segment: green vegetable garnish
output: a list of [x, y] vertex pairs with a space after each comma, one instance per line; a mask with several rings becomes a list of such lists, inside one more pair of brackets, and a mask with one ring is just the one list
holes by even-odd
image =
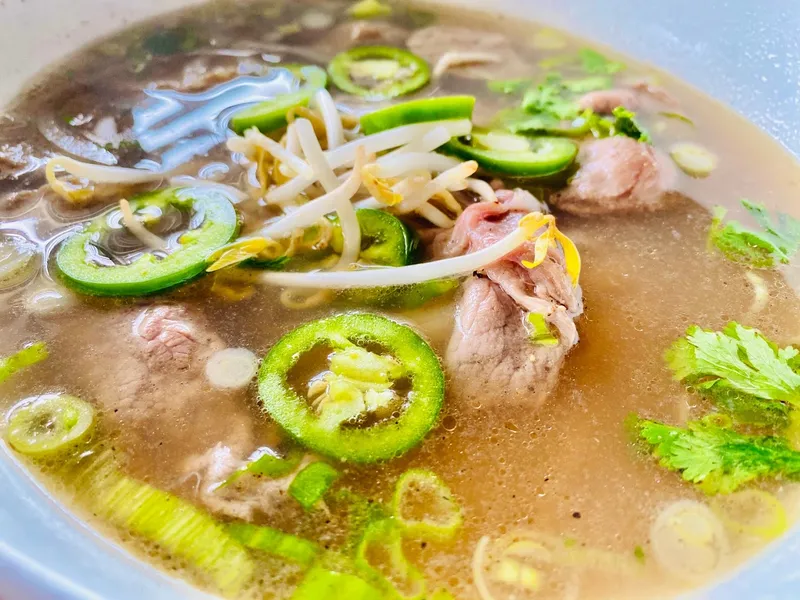
[[288, 493], [306, 510], [313, 508], [323, 497], [332, 485], [340, 476], [338, 471], [326, 463], [322, 462], [314, 462], [305, 467], [295, 476], [288, 489]]
[[388, 16], [392, 14], [392, 7], [389, 5], [378, 0], [360, 0], [351, 6], [346, 12], [355, 19], [374, 19]]
[[321, 568], [313, 568], [306, 576], [291, 596], [291, 600], [320, 600], [324, 599], [369, 600], [382, 600], [383, 596], [380, 591], [362, 579], [353, 575], [328, 570]]
[[327, 68], [332, 81], [342, 91], [372, 100], [386, 100], [414, 92], [426, 84], [430, 78], [430, 68], [423, 59], [406, 50], [385, 46], [360, 46], [345, 51], [335, 56]]
[[378, 582], [390, 598], [396, 598], [404, 600], [424, 600], [426, 593], [426, 582], [423, 575], [406, 557], [403, 550], [401, 532], [396, 522], [390, 518], [369, 523], [356, 550], [355, 565], [365, 578]]
[[600, 53], [590, 48], [584, 48], [579, 51], [579, 56], [583, 69], [588, 73], [607, 75], [613, 75], [627, 68], [624, 63], [613, 61], [609, 59]]
[[17, 451], [25, 455], [39, 458], [61, 453], [74, 447], [91, 434], [95, 421], [95, 411], [91, 404], [72, 396], [55, 394], [41, 396], [12, 410], [8, 418], [8, 424], [5, 434], [6, 440]]
[[530, 327], [530, 338], [533, 343], [537, 345], [548, 346], [556, 346], [559, 342], [557, 336], [554, 335], [544, 316], [538, 313], [528, 313], [526, 318], [527, 322]]
[[689, 422], [686, 428], [675, 427], [649, 420], [634, 418], [632, 424], [637, 436], [652, 446], [652, 451], [661, 466], [680, 473], [684, 480], [697, 484], [706, 494], [731, 493], [746, 484], [763, 479], [780, 477], [795, 480], [800, 479], [800, 452], [794, 451], [783, 437], [744, 435], [732, 430], [727, 423], [720, 424], [719, 415], [712, 415], [702, 420]]
[[719, 160], [717, 156], [709, 150], [698, 144], [686, 142], [675, 144], [670, 148], [670, 156], [679, 168], [685, 173], [693, 177], [700, 178], [708, 177], [717, 167]]
[[512, 94], [520, 92], [532, 84], [532, 80], [528, 78], [515, 78], [517, 79], [499, 80], [491, 80], [487, 82], [487, 87], [491, 92], [503, 94]]
[[303, 452], [298, 448], [293, 448], [282, 457], [270, 449], [264, 448], [257, 456], [253, 457], [242, 467], [233, 473], [220, 487], [224, 487], [233, 483], [245, 474], [260, 475], [266, 476], [270, 478], [280, 478], [288, 475], [297, 469], [303, 457]]
[[459, 96], [446, 96], [413, 100], [389, 106], [363, 115], [360, 119], [362, 129], [365, 134], [369, 135], [404, 125], [423, 122], [459, 119], [471, 119], [475, 103], [475, 96], [461, 95]]
[[19, 371], [25, 368], [38, 363], [46, 359], [49, 354], [44, 342], [36, 342], [26, 347], [12, 355], [0, 359], [0, 383], [4, 382]]
[[[371, 314], [349, 313], [308, 323], [287, 334], [274, 345], [262, 363], [259, 375], [259, 397], [264, 408], [280, 426], [304, 446], [326, 455], [343, 460], [368, 463], [391, 459], [402, 454], [419, 443], [435, 423], [442, 405], [444, 390], [444, 378], [437, 356], [413, 330], [383, 317]], [[289, 383], [289, 374], [300, 359], [310, 351], [327, 346], [337, 352], [367, 352], [362, 364], [384, 362], [386, 367], [377, 371], [380, 381], [360, 375], [356, 380], [337, 367], [339, 374], [329, 370], [326, 376], [312, 382], [309, 393], [317, 389], [322, 396], [310, 401], [298, 394], [298, 390]], [[399, 396], [385, 405], [389, 395], [396, 395], [393, 369], [388, 367], [390, 362], [399, 365], [408, 392], [404, 400]], [[371, 350], [377, 346], [381, 352]]]
[[424, 539], [431, 539], [441, 541], [448, 541], [453, 539], [463, 523], [462, 511], [446, 484], [433, 472], [421, 469], [411, 469], [403, 474], [397, 481], [392, 502], [393, 514], [405, 534]]
[[280, 531], [271, 527], [254, 525], [247, 523], [234, 523], [228, 526], [228, 531], [233, 538], [249, 548], [257, 550], [295, 562], [302, 565], [310, 566], [324, 550], [314, 542], [289, 534]]
[[159, 257], [147, 250], [127, 264], [121, 264], [109, 259], [110, 266], [93, 260], [113, 230], [120, 210], [114, 209], [97, 217], [83, 230], [69, 237], [57, 253], [56, 262], [60, 274], [67, 283], [82, 293], [107, 296], [139, 296], [161, 291], [184, 283], [203, 273], [207, 266], [207, 257], [230, 241], [238, 233], [239, 223], [237, 212], [227, 197], [211, 188], [172, 188], [137, 196], [129, 202], [132, 213], [152, 211], [159, 215], [175, 210], [190, 214], [190, 221], [195, 221], [197, 216], [203, 217], [200, 223], [180, 235], [178, 247]]
[[744, 207], [763, 229], [763, 231], [755, 231], [746, 228], [737, 221], [723, 222], [727, 212], [722, 206], [715, 209], [709, 235], [709, 243], [721, 251], [725, 257], [732, 261], [744, 264], [754, 268], [766, 269], [775, 267], [777, 263], [788, 264], [800, 248], [800, 221], [789, 215], [778, 213], [777, 224], [773, 222], [763, 205], [742, 198], [741, 202]]
[[571, 165], [577, 155], [578, 147], [573, 141], [556, 137], [527, 137], [499, 131], [475, 128], [470, 136], [462, 138], [454, 138], [443, 147], [443, 151], [467, 160], [475, 160], [487, 173], [529, 178], [549, 176], [561, 172]]
[[708, 331], [696, 326], [689, 328], [686, 337], [675, 342], [665, 357], [676, 378], [709, 397], [739, 421], [761, 425], [785, 426], [789, 412], [794, 407], [800, 407], [800, 376], [796, 371], [799, 351], [791, 345], [781, 349], [756, 330], [732, 322], [721, 332]]
[[646, 132], [636, 120], [636, 114], [628, 109], [620, 106], [613, 109], [612, 114], [614, 118], [612, 135], [617, 135], [626, 136], [644, 143], [651, 143], [650, 135]]
[[236, 133], [241, 134], [250, 128], [255, 127], [264, 133], [269, 133], [287, 126], [287, 114], [290, 109], [300, 106], [307, 106], [312, 96], [319, 90], [325, 87], [327, 83], [327, 74], [322, 68], [311, 66], [289, 67], [290, 71], [303, 83], [299, 91], [281, 95], [275, 98], [244, 109], [235, 113], [231, 119], [230, 126]]
[[633, 553], [636, 560], [640, 563], [644, 565], [646, 561], [646, 557], [644, 549], [640, 546], [636, 546]]

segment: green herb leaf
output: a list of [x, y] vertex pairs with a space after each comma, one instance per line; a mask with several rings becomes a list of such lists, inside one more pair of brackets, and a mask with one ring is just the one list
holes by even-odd
[[527, 90], [522, 101], [522, 108], [529, 113], [550, 115], [560, 120], [571, 120], [577, 118], [581, 111], [574, 99], [567, 97], [566, 88], [551, 76], [545, 83]]
[[637, 122], [635, 113], [621, 106], [614, 109], [612, 113], [614, 117], [613, 127], [614, 135], [619, 135], [626, 136], [644, 143], [651, 143], [651, 138], [648, 132]]
[[661, 466], [680, 473], [684, 480], [697, 484], [707, 494], [730, 493], [746, 484], [760, 479], [781, 477], [800, 479], [800, 453], [791, 449], [785, 439], [771, 436], [753, 436], [740, 434], [716, 422], [711, 418], [690, 422], [686, 428], [675, 427], [653, 421], [635, 418], [634, 425], [637, 436], [651, 445], [653, 455], [658, 459]]
[[791, 365], [798, 355], [798, 350], [791, 346], [780, 349], [756, 330], [731, 322], [722, 332], [706, 331], [697, 326], [689, 328], [686, 337], [675, 342], [665, 357], [677, 380], [685, 382], [704, 391], [723, 388], [765, 400], [779, 401], [800, 407], [800, 375], [795, 372]]
[[487, 82], [487, 87], [491, 92], [503, 94], [516, 94], [532, 84], [532, 80], [527, 78], [516, 78], [518, 79], [496, 80], [491, 80]]
[[800, 221], [783, 213], [778, 214], [775, 224], [763, 205], [742, 198], [741, 203], [763, 229], [763, 232], [749, 230], [736, 221], [722, 222], [727, 212], [721, 206], [715, 209], [709, 235], [709, 242], [715, 246], [730, 260], [756, 268], [773, 268], [777, 263], [788, 264], [800, 247]]
[[600, 53], [590, 48], [584, 48], [579, 51], [579, 56], [583, 68], [587, 73], [609, 75], [613, 75], [626, 68], [625, 64], [620, 62], [612, 61]]
[[641, 546], [635, 546], [633, 554], [637, 561], [641, 564], [645, 564], [646, 560], [646, 556], [644, 550]]

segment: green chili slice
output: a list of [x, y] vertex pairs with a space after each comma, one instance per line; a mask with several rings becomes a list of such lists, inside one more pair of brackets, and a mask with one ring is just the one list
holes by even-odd
[[414, 92], [424, 86], [430, 80], [430, 68], [424, 60], [410, 52], [399, 48], [383, 46], [359, 46], [345, 51], [335, 56], [328, 66], [328, 72], [333, 83], [342, 91], [372, 100], [386, 100]]
[[[263, 407], [278, 424], [303, 445], [322, 454], [345, 461], [370, 463], [391, 459], [404, 453], [421, 442], [436, 422], [444, 397], [444, 378], [438, 358], [426, 342], [408, 327], [374, 314], [350, 313], [308, 323], [287, 334], [274, 345], [262, 363], [259, 375], [259, 396]], [[333, 348], [331, 369], [314, 384], [322, 384], [323, 395], [312, 402], [301, 396], [288, 378], [300, 359], [316, 348]], [[407, 382], [408, 393], [401, 395], [392, 390], [396, 384]], [[349, 360], [358, 366], [358, 378], [353, 378], [347, 366]], [[377, 347], [389, 354], [378, 354], [372, 350]]]
[[460, 96], [448, 96], [413, 100], [391, 106], [363, 115], [360, 120], [362, 131], [368, 135], [401, 126], [415, 123], [459, 119], [471, 119], [476, 101], [474, 96], [464, 95]]
[[496, 130], [475, 129], [471, 135], [463, 138], [454, 138], [443, 147], [444, 152], [469, 160], [475, 160], [486, 171], [492, 174], [519, 177], [546, 177], [563, 171], [573, 163], [578, 151], [578, 145], [569, 139], [554, 137], [529, 137]]
[[298, 473], [292, 481], [287, 492], [306, 510], [313, 508], [323, 497], [340, 475], [338, 471], [326, 463], [317, 461], [308, 465]]
[[327, 83], [327, 74], [322, 68], [311, 65], [310, 66], [292, 67], [288, 68], [304, 83], [299, 91], [281, 95], [261, 103], [249, 107], [235, 113], [231, 118], [230, 126], [236, 133], [240, 134], [254, 126], [264, 133], [269, 133], [287, 126], [287, 113], [293, 108], [300, 106], [307, 106], [312, 96], [319, 90], [325, 87]]
[[56, 258], [56, 264], [63, 279], [77, 290], [91, 295], [114, 296], [136, 296], [154, 293], [182, 284], [203, 273], [207, 266], [207, 257], [235, 237], [240, 227], [237, 212], [226, 196], [210, 188], [172, 188], [137, 196], [130, 203], [132, 212], [153, 215], [156, 220], [168, 213], [183, 212], [189, 221], [189, 229], [178, 238], [176, 247], [159, 256], [150, 252], [145, 252], [126, 264], [106, 255], [102, 263], [93, 258], [102, 254], [105, 242], [115, 229], [119, 232], [119, 209], [114, 209], [96, 218], [82, 231], [72, 235], [61, 247]]
[[393, 514], [407, 535], [441, 541], [448, 541], [453, 539], [463, 523], [462, 511], [446, 484], [433, 472], [421, 469], [411, 469], [402, 475], [396, 483], [392, 504]]
[[57, 394], [50, 394], [39, 397], [12, 410], [9, 416], [5, 439], [16, 451], [29, 456], [42, 457], [60, 453], [75, 446], [91, 433], [95, 420], [95, 411], [91, 404], [72, 396]]

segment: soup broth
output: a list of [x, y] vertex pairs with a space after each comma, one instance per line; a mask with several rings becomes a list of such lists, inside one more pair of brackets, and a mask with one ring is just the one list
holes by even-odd
[[[68, 509], [144, 560], [213, 593], [241, 598], [298, 598], [309, 569], [347, 572], [389, 597], [462, 598], [668, 598], [719, 578], [776, 538], [727, 527], [724, 547], [707, 570], [680, 572], [652, 545], [656, 519], [679, 500], [715, 507], [715, 498], [660, 464], [625, 423], [631, 414], [681, 427], [717, 409], [708, 397], [674, 379], [663, 355], [693, 325], [718, 332], [732, 320], [759, 331], [782, 347], [800, 340], [796, 266], [757, 271], [732, 261], [708, 242], [714, 206], [730, 210], [724, 220], [748, 218], [739, 198], [761, 202], [769, 212], [799, 217], [800, 170], [794, 158], [733, 111], [652, 67], [538, 24], [451, 8], [374, 3], [308, 2], [219, 2], [160, 17], [89, 46], [43, 75], [0, 116], [0, 236], [32, 247], [31, 263], [14, 282], [0, 278], [0, 356], [10, 356], [31, 342], [44, 341], [50, 356], [0, 382], [3, 410], [11, 414], [46, 394], [70, 394], [94, 406], [97, 426], [83, 444], [89, 457], [27, 456], [6, 443], [7, 455], [21, 461]], [[282, 336], [318, 319], [356, 311], [377, 312], [418, 332], [440, 358], [451, 352], [453, 326], [465, 313], [456, 284], [432, 301], [375, 307], [364, 294], [273, 286], [261, 274], [335, 269], [335, 243], [286, 271], [215, 270], [173, 289], [116, 297], [95, 296], [66, 281], [55, 255], [85, 224], [135, 194], [175, 186], [195, 186], [233, 202], [242, 222], [240, 236], [258, 236], [263, 227], [285, 218], [280, 205], [263, 200], [270, 189], [296, 175], [288, 169], [265, 178], [256, 159], [226, 145], [232, 116], [244, 106], [299, 89], [289, 65], [327, 65], [336, 54], [365, 44], [421, 50], [433, 42], [409, 43], [421, 29], [439, 26], [471, 31], [475, 39], [499, 39], [472, 49], [451, 39], [454, 63], [438, 75], [434, 59], [432, 82], [407, 96], [376, 101], [329, 86], [349, 139], [358, 139], [357, 117], [405, 100], [463, 94], [475, 96], [474, 123], [493, 128], [499, 111], [517, 110], [525, 91], [555, 73], [567, 80], [599, 75], [577, 57], [601, 56], [600, 72], [614, 89], [644, 82], [668, 97], [636, 108], [636, 119], [663, 158], [680, 142], [701, 145], [719, 164], [706, 178], [676, 172], [669, 206], [654, 212], [580, 215], [559, 211], [558, 193], [568, 180], [502, 178], [509, 189], [521, 185], [552, 204], [559, 229], [575, 243], [582, 257], [580, 284], [585, 310], [575, 321], [579, 337], [543, 401], [512, 395], [502, 381], [465, 393], [445, 360], [445, 402], [420, 444], [394, 458], [359, 464], [297, 441], [265, 409], [255, 378], [222, 389], [210, 374], [210, 361], [221, 349], [247, 349], [259, 360], [271, 353]], [[133, 522], [133, 508], [109, 492], [100, 510], [86, 494], [111, 485], [149, 486], [186, 502], [224, 536], [231, 524], [247, 522], [307, 539], [321, 549], [313, 565], [233, 543], [250, 566], [240, 582], [216, 562], [199, 558], [187, 539], [167, 541]], [[390, 514], [396, 484], [411, 468], [431, 471], [448, 487], [464, 521], [450, 540], [403, 534], [377, 536], [378, 542], [402, 549], [367, 574], [352, 563], [360, 514]], [[73, 170], [62, 194], [46, 179], [45, 164], [58, 154], [93, 164], [163, 173], [146, 181], [101, 181]], [[339, 475], [320, 501], [305, 509], [286, 488], [299, 469], [315, 460], [329, 463]], [[218, 488], [256, 452], [305, 454], [298, 467], [278, 477], [247, 475]], [[149, 251], [119, 217], [96, 264], [124, 264]], [[184, 207], [160, 211], [152, 233], [174, 242], [209, 222], [208, 211], [196, 219]], [[790, 517], [796, 512], [796, 484], [789, 477], [762, 477], [748, 487], [770, 495]], [[292, 372], [297, 391], [324, 371], [334, 347], [325, 347]], [[391, 380], [395, 416], [421, 396], [408, 374]], [[401, 217], [418, 235], [430, 261], [436, 227], [417, 213]], [[91, 458], [106, 457], [115, 474], [110, 483], [82, 473]], [[375, 58], [363, 80], [381, 80], [386, 59]], [[452, 187], [462, 208], [480, 199]], [[389, 343], [366, 347], [375, 357], [393, 353]], [[330, 236], [327, 219], [305, 241]], [[222, 368], [233, 378], [244, 360]], [[312, 203], [327, 192], [319, 188], [305, 200]], [[498, 188], [497, 176], [477, 174]]]

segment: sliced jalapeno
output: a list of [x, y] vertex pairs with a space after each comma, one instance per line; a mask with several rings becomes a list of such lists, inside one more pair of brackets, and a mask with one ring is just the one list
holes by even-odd
[[483, 169], [491, 174], [519, 177], [545, 177], [562, 171], [572, 164], [578, 152], [578, 145], [569, 139], [554, 137], [528, 137], [495, 130], [488, 130], [475, 129], [471, 135], [463, 138], [454, 138], [444, 146], [443, 151], [462, 158], [476, 160]]
[[[208, 256], [235, 237], [239, 227], [238, 214], [226, 195], [209, 188], [171, 188], [135, 197], [130, 203], [131, 210], [152, 220], [155, 228], [162, 226], [169, 237], [168, 250], [155, 253], [140, 250], [120, 224], [120, 211], [116, 208], [96, 218], [84, 230], [69, 237], [61, 247], [56, 258], [56, 265], [61, 275], [69, 285], [87, 294], [111, 296], [137, 296], [161, 291], [188, 281], [205, 271]], [[183, 234], [170, 228], [181, 228], [184, 222], [189, 227]]]
[[95, 409], [88, 403], [71, 395], [51, 394], [39, 397], [13, 410], [9, 416], [6, 437], [7, 441], [16, 451], [29, 456], [42, 457], [58, 453], [73, 446], [83, 439], [91, 432], [95, 418]]
[[391, 106], [363, 115], [360, 120], [362, 130], [367, 135], [409, 124], [423, 122], [458, 119], [471, 119], [476, 99], [472, 96], [464, 95], [419, 99], [409, 101]]
[[299, 106], [307, 106], [312, 96], [320, 89], [325, 87], [327, 83], [327, 73], [322, 69], [315, 66], [302, 66], [300, 67], [287, 67], [304, 83], [299, 91], [281, 95], [275, 98], [252, 106], [235, 113], [231, 119], [230, 126], [236, 133], [240, 134], [250, 128], [255, 127], [265, 134], [287, 126], [287, 114], [290, 109]]
[[[438, 358], [425, 341], [408, 327], [374, 314], [350, 313], [308, 323], [287, 334], [274, 345], [262, 363], [259, 375], [259, 398], [263, 407], [275, 421], [304, 446], [322, 454], [345, 461], [372, 463], [397, 457], [420, 443], [436, 422], [444, 398], [444, 378]], [[298, 368], [298, 363], [306, 357], [311, 358], [329, 350], [327, 369], [309, 380], [302, 380], [311, 367], [305, 362]]]
[[430, 68], [424, 60], [410, 52], [399, 48], [383, 46], [362, 46], [347, 50], [335, 56], [328, 66], [328, 71], [332, 81], [342, 91], [372, 100], [386, 100], [413, 92], [424, 86], [430, 80]]

